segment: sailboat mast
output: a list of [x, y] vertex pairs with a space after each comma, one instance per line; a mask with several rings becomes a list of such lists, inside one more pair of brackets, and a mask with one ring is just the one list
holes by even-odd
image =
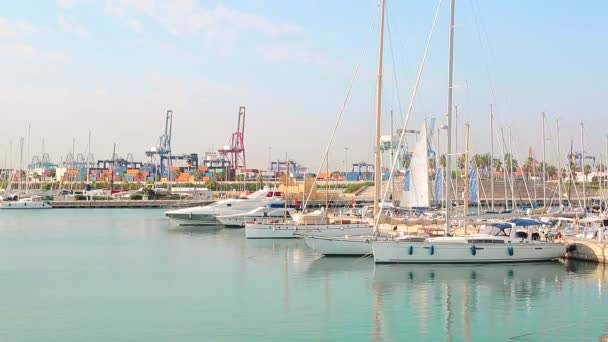
[[381, 173], [380, 150], [381, 118], [382, 102], [382, 83], [383, 61], [384, 31], [385, 9], [385, 0], [380, 0], [380, 19], [379, 42], [378, 62], [377, 79], [376, 115], [375, 126], [375, 151], [374, 174], [374, 215], [376, 218], [380, 211], [379, 205], [380, 191], [381, 193], [380, 182]]
[[585, 166], [585, 162], [584, 141], [584, 124], [582, 121], [580, 124], [581, 128], [580, 132], [581, 136], [580, 135], [581, 143], [581, 170], [583, 177], [582, 187], [583, 197], [583, 209], [586, 214], [587, 207], [586, 194], [586, 183]]
[[[458, 161], [459, 157], [457, 157], [457, 163], [456, 170], [457, 168], [456, 176], [454, 180], [455, 184], [454, 189], [455, 187], [455, 201], [457, 206], [459, 205], [462, 194], [459, 190], [459, 182], [458, 182], [460, 175], [459, 165]], [[458, 155], [459, 150], [458, 147], [459, 140], [458, 137], [458, 106], [456, 105], [454, 106], [455, 112], [455, 119], [454, 132], [455, 136], [454, 139], [455, 145], [454, 149]]]
[[546, 183], [547, 179], [546, 174], [546, 145], [545, 128], [545, 124], [546, 116], [544, 112], [542, 112], [542, 128], [543, 150], [543, 201], [543, 207], [546, 207], [546, 199], [547, 201], [546, 192]]
[[22, 136], [20, 139], [20, 155], [18, 171], [18, 195], [19, 199], [21, 198], [22, 186], [22, 176], [23, 156], [23, 151], [24, 139]]
[[465, 152], [464, 159], [464, 194], [463, 203], [464, 209], [463, 207], [464, 212], [463, 219], [464, 233], [466, 236], [467, 232], [466, 219], [468, 214], [469, 198], [469, 184], [470, 184], [468, 168], [469, 162], [469, 140], [470, 126], [467, 122], [465, 125], [465, 149], [464, 154]]
[[495, 174], [494, 167], [494, 121], [493, 106], [491, 103], [490, 108], [490, 114], [491, 124], [490, 122], [491, 130], [491, 144], [490, 167], [490, 174], [491, 200], [491, 211], [494, 211], [495, 204], [494, 187], [494, 172]]
[[502, 127], [501, 130], [501, 137], [503, 149], [503, 163], [502, 167], [503, 171], [503, 181], [504, 189], [503, 198], [505, 202], [505, 210], [509, 210], [507, 194], [508, 196], [507, 187], [507, 162], [506, 158], [507, 154], [507, 150], [505, 141], [504, 136], [504, 131]]
[[[452, 120], [452, 116], [453, 70], [454, 31], [455, 5], [455, 0], [451, 0], [450, 5], [450, 14], [449, 37], [449, 48], [448, 71], [448, 93], [447, 110], [448, 132], [447, 150], [446, 159], [446, 182], [451, 179], [451, 159], [452, 151], [451, 140]], [[451, 226], [450, 214], [451, 204], [449, 200], [449, 190], [446, 193], [446, 219], [445, 236], [448, 236]]]
[[31, 130], [31, 126], [29, 122], [28, 124], [28, 130], [27, 151], [26, 157], [25, 184], [25, 193], [27, 194], [29, 191], [29, 164], [28, 160], [32, 160], [30, 158], [30, 146]]
[[558, 206], [561, 212], [562, 204], [562, 196], [561, 181], [562, 183], [561, 174], [561, 161], [560, 150], [559, 129], [559, 120], [557, 120], [556, 123], [556, 134], [557, 152], [557, 156], [558, 178], [558, 182], [559, 202], [559, 206]]

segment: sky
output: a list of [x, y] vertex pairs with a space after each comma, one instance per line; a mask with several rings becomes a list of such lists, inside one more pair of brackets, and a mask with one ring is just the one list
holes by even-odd
[[[69, 152], [86, 153], [91, 130], [91, 151], [97, 159], [110, 159], [114, 142], [119, 156], [133, 155], [136, 160], [145, 160], [144, 151], [156, 145], [164, 127], [165, 111], [174, 110], [173, 153], [205, 153], [225, 146], [236, 127], [239, 105], [247, 108], [245, 139], [248, 168], [265, 168], [270, 160], [292, 158], [317, 171], [344, 101], [345, 110], [330, 151], [330, 169], [343, 169], [345, 160], [373, 162], [374, 124], [378, 51], [379, 9], [377, 0], [292, 1], [266, 0], [76, 0], [4, 1], [0, 18], [0, 111], [0, 157], [5, 163], [17, 161], [19, 137], [26, 137], [24, 159], [44, 151], [59, 163]], [[496, 135], [503, 129], [517, 158], [525, 159], [530, 149], [540, 159], [542, 149], [541, 111], [547, 114], [547, 159], [556, 161], [556, 122], [559, 118], [561, 151], [580, 150], [580, 122], [584, 122], [584, 152], [604, 158], [608, 121], [604, 102], [608, 89], [607, 1], [457, 0], [456, 9], [454, 69], [454, 104], [458, 106], [458, 150], [462, 152], [464, 123], [471, 124], [471, 150], [476, 153], [490, 152], [490, 104], [496, 116]], [[392, 112], [394, 129], [402, 126], [439, 1], [387, 0], [385, 35], [382, 132], [389, 133]], [[444, 124], [447, 107], [447, 77], [449, 1], [443, 0], [408, 127], [418, 129], [424, 119], [434, 117]], [[496, 154], [503, 149], [497, 137]]]

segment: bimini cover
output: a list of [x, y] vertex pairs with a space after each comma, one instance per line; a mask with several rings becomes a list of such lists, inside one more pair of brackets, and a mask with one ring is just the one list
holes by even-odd
[[505, 230], [503, 229], [511, 228], [511, 224], [516, 224], [514, 225], [524, 227], [528, 226], [543, 225], [546, 223], [540, 221], [528, 219], [513, 219], [512, 221], [506, 222], [495, 223], [491, 225], [498, 228]]

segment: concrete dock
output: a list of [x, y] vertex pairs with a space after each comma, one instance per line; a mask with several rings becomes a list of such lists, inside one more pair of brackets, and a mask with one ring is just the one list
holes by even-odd
[[138, 208], [142, 209], [151, 208], [182, 208], [207, 205], [213, 203], [213, 201], [194, 201], [172, 200], [102, 200], [86, 201], [50, 201], [51, 204], [54, 209], [71, 208]]
[[573, 244], [575, 245], [575, 249], [567, 253], [567, 258], [571, 259], [587, 261], [606, 264], [608, 261], [608, 245], [605, 241], [603, 242], [596, 241], [585, 239], [570, 238], [566, 238], [562, 240], [568, 245]]

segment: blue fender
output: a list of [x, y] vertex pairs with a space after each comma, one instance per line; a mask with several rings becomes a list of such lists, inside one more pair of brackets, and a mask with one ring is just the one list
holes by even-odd
[[413, 254], [413, 250], [414, 248], [411, 244], [408, 249], [408, 254], [411, 255]]
[[430, 255], [434, 255], [434, 251], [435, 251], [434, 245], [431, 244], [429, 247], [429, 251]]
[[514, 252], [514, 250], [512, 246], [509, 246], [507, 249], [509, 256], [513, 256]]
[[477, 249], [475, 245], [472, 245], [470, 248], [471, 253], [474, 257], [476, 255], [476, 251]]

